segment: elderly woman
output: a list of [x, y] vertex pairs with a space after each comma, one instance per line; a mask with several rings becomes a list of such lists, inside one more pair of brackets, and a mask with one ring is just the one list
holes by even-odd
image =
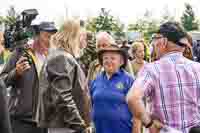
[[134, 60], [131, 62], [132, 68], [133, 71], [135, 76], [137, 76], [137, 74], [142, 67], [143, 67], [146, 62], [144, 59], [145, 53], [145, 45], [144, 43], [140, 41], [137, 41], [133, 43], [132, 46], [132, 53], [134, 57]]
[[[106, 32], [102, 32], [104, 31], [100, 32], [96, 35], [96, 47], [97, 51], [103, 48], [110, 46], [111, 43], [115, 43], [115, 41], [113, 37], [109, 34]], [[99, 62], [97, 58], [96, 60], [93, 61], [90, 66], [88, 72], [87, 80], [88, 84], [90, 84], [102, 70], [102, 66]]]
[[70, 19], [65, 22], [63, 31], [57, 32], [51, 39], [51, 48], [49, 54], [41, 72], [40, 77], [40, 87], [39, 91], [40, 98], [38, 112], [39, 110], [39, 116], [38, 121], [40, 127], [45, 127], [49, 129], [49, 133], [82, 133], [88, 127], [90, 123], [89, 114], [89, 101], [87, 91], [84, 87], [85, 81], [86, 80], [84, 74], [76, 60], [75, 57], [78, 57], [80, 52], [80, 42], [79, 38], [80, 32], [80, 27], [79, 22]]
[[91, 84], [90, 88], [92, 101], [92, 115], [96, 130], [96, 133], [129, 133], [133, 132], [133, 117], [130, 112], [126, 103], [125, 99], [126, 95], [134, 81], [132, 77], [124, 70], [124, 66], [125, 67], [127, 62], [127, 58], [126, 53], [122, 50], [116, 45], [112, 44], [111, 46], [101, 49], [98, 53], [98, 58], [100, 63], [103, 67], [104, 69]]

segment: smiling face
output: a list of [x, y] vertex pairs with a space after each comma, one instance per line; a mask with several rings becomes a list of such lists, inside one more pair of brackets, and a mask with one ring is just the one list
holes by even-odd
[[107, 73], [111, 75], [118, 71], [121, 66], [123, 63], [123, 59], [121, 55], [117, 52], [113, 52], [109, 51], [104, 53], [103, 53], [102, 57], [103, 61], [103, 66], [106, 72]]
[[55, 32], [51, 32], [41, 31], [39, 37], [41, 44], [40, 45], [44, 48], [49, 48], [49, 44], [50, 38], [54, 33]]
[[145, 54], [144, 51], [144, 46], [141, 42], [137, 47], [135, 55], [136, 58], [140, 59], [144, 59]]

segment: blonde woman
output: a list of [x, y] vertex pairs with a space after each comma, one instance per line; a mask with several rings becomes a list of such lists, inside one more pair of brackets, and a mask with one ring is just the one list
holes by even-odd
[[80, 50], [80, 26], [78, 21], [72, 20], [67, 20], [64, 25], [64, 29], [61, 31], [56, 33], [51, 39], [51, 48], [49, 54], [41, 72], [40, 79], [40, 94], [39, 119], [39, 126], [48, 128], [50, 133], [81, 133], [86, 130], [89, 125], [90, 121], [89, 114], [89, 100], [87, 92], [84, 87], [85, 81], [85, 76], [75, 58], [79, 56]]
[[140, 41], [137, 41], [133, 43], [132, 46], [132, 52], [134, 59], [131, 63], [133, 72], [134, 72], [134, 75], [137, 76], [137, 74], [142, 67], [143, 67], [146, 62], [144, 59], [145, 53], [145, 45], [144, 43]]

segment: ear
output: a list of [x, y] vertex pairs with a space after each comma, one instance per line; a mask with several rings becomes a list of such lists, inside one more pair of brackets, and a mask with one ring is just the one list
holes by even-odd
[[120, 57], [120, 65], [121, 67], [124, 63], [124, 59], [122, 55]]
[[168, 39], [167, 38], [163, 38], [163, 48], [166, 48], [167, 47]]

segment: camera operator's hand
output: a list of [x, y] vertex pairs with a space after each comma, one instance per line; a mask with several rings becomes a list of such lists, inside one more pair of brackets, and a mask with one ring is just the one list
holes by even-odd
[[20, 57], [21, 58], [17, 61], [16, 66], [16, 72], [17, 76], [21, 76], [23, 73], [25, 71], [29, 69], [30, 69], [31, 66], [30, 65], [28, 61], [27, 57], [22, 57], [24, 56]]

